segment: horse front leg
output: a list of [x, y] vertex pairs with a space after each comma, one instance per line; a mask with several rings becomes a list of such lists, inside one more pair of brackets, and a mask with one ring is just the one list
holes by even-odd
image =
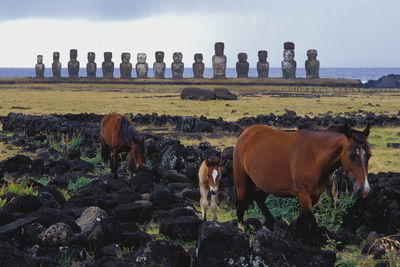
[[265, 219], [264, 224], [265, 227], [272, 231], [274, 230], [274, 223], [275, 221], [273, 216], [266, 205], [265, 201], [268, 196], [268, 194], [267, 194], [260, 189], [257, 188], [255, 191], [255, 200], [258, 206], [263, 214]]
[[305, 243], [312, 246], [321, 247], [323, 244], [323, 239], [322, 234], [319, 228], [315, 217], [312, 210], [313, 204], [312, 206], [313, 200], [309, 193], [302, 193], [298, 195], [300, 214], [296, 222], [296, 238]]
[[118, 151], [117, 149], [113, 149], [112, 153], [111, 168], [112, 173], [114, 178], [118, 178], [118, 173], [117, 175], [118, 167]]
[[207, 200], [208, 193], [208, 189], [204, 187], [202, 188], [201, 186], [200, 191], [201, 196], [200, 200], [201, 212], [201, 217], [203, 221], [207, 221], [206, 214], [208, 207], [208, 198]]
[[211, 205], [210, 205], [212, 216], [212, 221], [217, 221], [217, 209], [218, 197], [217, 193], [215, 193], [211, 195]]
[[136, 167], [134, 163], [134, 159], [132, 155], [131, 154], [130, 152], [128, 155], [128, 167], [130, 174], [130, 178], [132, 178], [134, 173], [137, 171], [136, 168]]

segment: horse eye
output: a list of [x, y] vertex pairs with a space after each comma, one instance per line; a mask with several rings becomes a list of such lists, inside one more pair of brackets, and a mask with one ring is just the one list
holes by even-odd
[[355, 160], [356, 156], [356, 154], [352, 153], [349, 155], [350, 160], [353, 161]]

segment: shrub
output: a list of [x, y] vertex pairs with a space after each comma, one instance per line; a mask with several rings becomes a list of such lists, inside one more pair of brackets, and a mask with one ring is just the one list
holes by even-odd
[[355, 202], [355, 198], [351, 194], [345, 193], [339, 193], [338, 198], [336, 203], [333, 203], [332, 199], [325, 193], [322, 193], [320, 199], [315, 206], [314, 211], [317, 220], [320, 226], [326, 227], [329, 231], [336, 232], [341, 226], [343, 222], [343, 219], [347, 214], [348, 209], [352, 207]]

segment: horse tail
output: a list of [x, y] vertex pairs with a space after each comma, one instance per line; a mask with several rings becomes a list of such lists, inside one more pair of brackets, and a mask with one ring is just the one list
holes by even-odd
[[123, 143], [130, 143], [133, 139], [134, 141], [135, 131], [130, 121], [124, 116], [122, 116], [119, 120], [119, 136], [120, 138]]
[[100, 148], [102, 160], [106, 163], [111, 160], [110, 159], [111, 151], [109, 147], [103, 139], [102, 138]]

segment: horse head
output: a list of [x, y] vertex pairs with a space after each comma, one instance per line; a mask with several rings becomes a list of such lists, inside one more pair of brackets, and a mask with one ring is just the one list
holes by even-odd
[[142, 135], [137, 132], [135, 132], [130, 144], [131, 150], [130, 148], [129, 157], [130, 159], [134, 159], [136, 166], [137, 170], [143, 167], [145, 160], [147, 152], [146, 142], [146, 138]]
[[223, 160], [221, 158], [215, 157], [205, 158], [206, 172], [209, 183], [210, 191], [213, 195], [217, 193], [221, 176], [221, 165], [223, 164]]
[[361, 193], [362, 197], [366, 197], [370, 190], [368, 179], [368, 163], [371, 156], [371, 152], [369, 144], [367, 139], [370, 132], [370, 125], [368, 124], [366, 128], [362, 131], [358, 131], [350, 128], [346, 123], [342, 128], [342, 131], [346, 136], [348, 140], [344, 146], [342, 152], [340, 156], [341, 166], [344, 172], [346, 172], [348, 179], [352, 181], [354, 185], [354, 192]]

